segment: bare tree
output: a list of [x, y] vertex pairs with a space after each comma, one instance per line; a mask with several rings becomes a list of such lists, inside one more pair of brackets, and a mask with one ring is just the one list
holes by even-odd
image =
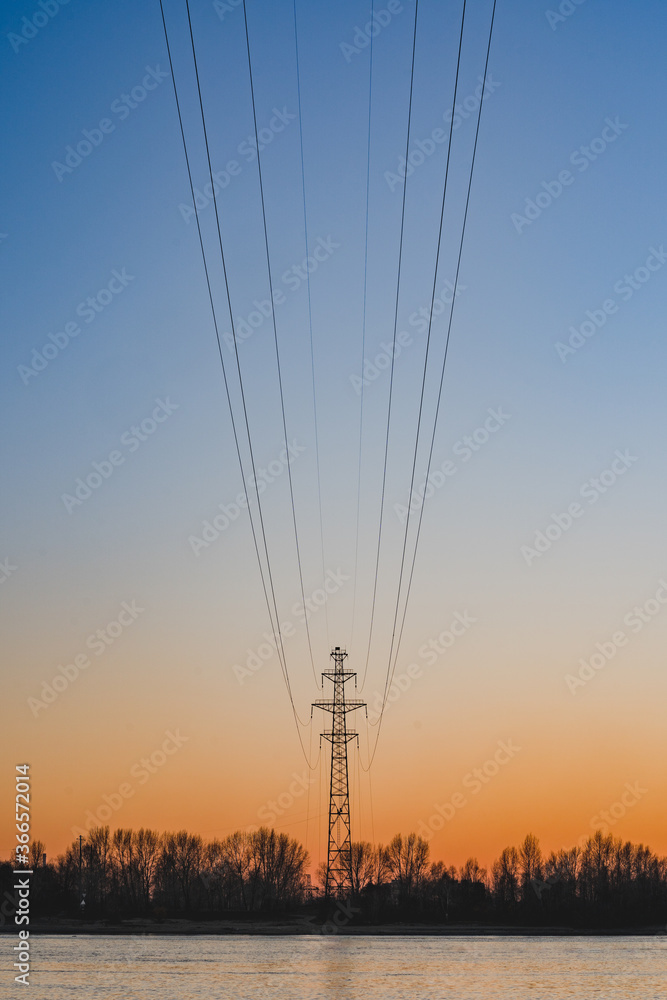
[[270, 906], [283, 905], [287, 902], [300, 899], [302, 893], [305, 873], [308, 862], [308, 855], [304, 847], [284, 833], [278, 834], [274, 830], [263, 827], [249, 836], [253, 860], [253, 872], [258, 882], [262, 905]]
[[176, 888], [179, 898], [187, 912], [191, 909], [193, 888], [203, 866], [204, 848], [201, 836], [189, 834], [184, 829], [178, 832], [166, 834], [163, 838], [160, 860], [160, 869], [162, 880], [171, 883], [172, 897]]
[[513, 907], [518, 901], [519, 873], [519, 854], [514, 846], [503, 849], [499, 858], [493, 863], [491, 876], [492, 890], [495, 898], [502, 907]]
[[533, 880], [542, 880], [543, 870], [542, 854], [538, 839], [530, 832], [525, 838], [518, 850], [518, 857], [522, 900], [533, 899], [535, 894], [532, 885]]
[[30, 843], [29, 859], [30, 863], [30, 868], [34, 870], [43, 864], [43, 859], [46, 849], [44, 842], [40, 840], [35, 840]]
[[386, 857], [390, 875], [397, 882], [401, 899], [406, 900], [415, 894], [421, 886], [428, 869], [429, 851], [429, 844], [415, 833], [410, 833], [405, 838], [400, 834], [395, 836], [386, 849]]
[[357, 895], [364, 889], [373, 884], [377, 884], [380, 866], [378, 848], [376, 848], [368, 841], [351, 842], [350, 856], [352, 888], [353, 894]]
[[460, 880], [472, 883], [480, 883], [485, 884], [487, 873], [486, 869], [480, 867], [477, 857], [469, 857], [461, 868], [459, 875]]
[[136, 877], [136, 868], [134, 862], [134, 850], [133, 833], [131, 829], [117, 828], [113, 834], [111, 844], [111, 852], [114, 868], [115, 879], [121, 903], [125, 907], [134, 910], [139, 906], [140, 893]]
[[225, 838], [222, 844], [222, 853], [221, 864], [223, 872], [227, 876], [226, 883], [229, 893], [239, 899], [243, 909], [251, 909], [253, 904], [253, 883], [251, 877], [253, 862], [249, 834], [238, 831]]
[[[583, 847], [553, 852], [544, 861], [537, 838], [529, 833], [519, 848], [506, 847], [492, 865], [490, 879], [475, 857], [469, 858], [458, 871], [440, 861], [429, 865], [429, 845], [414, 833], [395, 836], [386, 848], [362, 841], [351, 844], [352, 889], [367, 914], [382, 916], [393, 891], [363, 891], [392, 881], [406, 914], [417, 906], [431, 912], [461, 919], [493, 917], [520, 909], [523, 921], [572, 918], [587, 926], [664, 923], [667, 906], [667, 858], [658, 857], [646, 845], [624, 842], [597, 830]], [[86, 913], [116, 912], [128, 916], [157, 906], [175, 911], [278, 908], [303, 902], [308, 855], [304, 847], [286, 834], [265, 827], [252, 833], [240, 831], [205, 844], [200, 836], [183, 831], [159, 835], [155, 830], [91, 828], [80, 852], [77, 840], [50, 866], [37, 865], [44, 845], [37, 841], [33, 844], [35, 907], [80, 914], [79, 879], [86, 896]], [[323, 885], [327, 866], [319, 865], [318, 873]]]
[[132, 862], [134, 869], [134, 880], [140, 890], [143, 908], [147, 909], [150, 905], [155, 877], [160, 856], [161, 840], [159, 833], [151, 830], [142, 828], [138, 832], [132, 834], [133, 855]]

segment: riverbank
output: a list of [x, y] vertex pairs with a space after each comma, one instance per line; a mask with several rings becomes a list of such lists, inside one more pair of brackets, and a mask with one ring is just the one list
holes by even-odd
[[[293, 936], [313, 935], [320, 936], [344, 935], [349, 936], [525, 936], [529, 937], [556, 936], [660, 936], [667, 937], [667, 929], [664, 925], [641, 928], [597, 928], [494, 926], [467, 924], [451, 924], [443, 925], [408, 923], [400, 923], [381, 925], [355, 925], [339, 926], [329, 923], [322, 924], [306, 918], [288, 917], [281, 920], [220, 920], [204, 921], [177, 919], [157, 921], [139, 918], [113, 923], [102, 921], [87, 922], [56, 919], [31, 922], [30, 934], [68, 935], [136, 936], [140, 935], [205, 936], [226, 935]], [[0, 933], [15, 935], [18, 929], [9, 923], [0, 928]]]

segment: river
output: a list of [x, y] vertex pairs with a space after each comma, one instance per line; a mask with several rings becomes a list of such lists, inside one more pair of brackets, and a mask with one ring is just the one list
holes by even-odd
[[[667, 937], [509, 937], [247, 936], [109, 936], [33, 936], [31, 940], [30, 996], [35, 1000], [214, 1000], [432, 1000], [595, 1000], [663, 1000], [667, 994]], [[3, 935], [0, 995], [19, 995], [20, 985], [13, 983], [11, 948], [16, 939]]]

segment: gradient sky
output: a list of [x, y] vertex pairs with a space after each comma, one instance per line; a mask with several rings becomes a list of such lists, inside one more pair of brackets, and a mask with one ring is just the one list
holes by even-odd
[[[499, 0], [489, 70], [494, 86], [484, 109], [434, 463], [455, 462], [456, 472], [428, 499], [397, 674], [411, 681], [387, 710], [370, 781], [352, 754], [353, 836], [379, 840], [419, 827], [458, 791], [466, 801], [431, 839], [433, 855], [456, 865], [475, 853], [484, 864], [531, 829], [548, 849], [574, 844], [633, 785], [642, 791], [608, 829], [667, 853], [665, 739], [667, 605], [651, 604], [640, 628], [625, 616], [654, 597], [667, 573], [664, 366], [666, 265], [641, 273], [629, 295], [625, 280], [667, 243], [664, 215], [665, 131], [664, 4], [589, 0], [551, 26], [547, 4]], [[158, 3], [88, 5], [71, 0], [15, 52], [10, 39], [39, 8], [33, 2], [2, 3], [4, 183], [1, 207], [3, 468], [1, 558], [9, 568], [0, 587], [4, 656], [2, 796], [10, 802], [14, 764], [31, 763], [34, 831], [54, 856], [122, 784], [132, 791], [108, 821], [113, 826], [188, 828], [210, 837], [260, 823], [273, 799], [286, 804], [274, 825], [306, 841], [315, 859], [325, 853], [326, 756], [319, 757], [309, 794], [293, 778], [307, 774], [276, 655], [240, 684], [236, 670], [262, 644], [269, 625], [246, 512], [196, 555], [190, 539], [242, 490], [194, 221], [186, 219], [189, 189]], [[272, 269], [285, 300], [276, 311], [289, 437], [300, 450], [292, 465], [306, 595], [322, 587], [323, 572], [346, 578], [310, 622], [316, 672], [326, 669], [331, 645], [347, 645], [350, 667], [363, 674], [370, 617], [389, 379], [385, 369], [365, 388], [358, 570], [353, 614], [360, 397], [352, 384], [361, 364], [369, 52], [342, 53], [369, 15], [367, 3], [298, 4], [308, 245], [336, 244], [311, 278], [324, 541], [321, 559], [306, 283], [281, 277], [305, 258], [292, 3], [248, 0], [258, 127], [280, 112], [288, 122], [261, 153]], [[234, 315], [245, 319], [268, 294], [256, 164], [245, 153], [253, 129], [242, 10], [201, 1], [192, 10], [214, 170], [241, 165], [219, 198]], [[407, 499], [425, 336], [408, 318], [430, 300], [446, 147], [441, 144], [408, 179], [399, 327], [413, 338], [396, 362], [383, 540], [373, 642], [364, 696], [372, 706], [385, 681], [403, 529], [393, 507]], [[404, 152], [414, 5], [406, 0], [374, 41], [366, 347], [371, 362], [392, 333], [402, 189], [387, 181]], [[285, 467], [262, 498], [281, 621], [295, 625], [285, 646], [297, 711], [305, 721], [317, 696], [303, 624]], [[460, 6], [422, 0], [419, 11], [411, 148], [443, 126], [453, 89]], [[267, 319], [239, 349], [257, 467], [277, 462], [284, 445], [271, 323]], [[183, 3], [165, 0], [195, 184], [202, 189], [208, 178]], [[472, 115], [455, 130], [438, 288], [453, 278], [475, 123]], [[458, 95], [473, 95], [483, 68], [491, 3], [470, 2]], [[230, 331], [211, 203], [200, 212], [222, 333]], [[547, 551], [527, 564], [521, 548], [577, 501], [582, 513]], [[65, 665], [87, 652], [91, 664], [36, 716], [29, 704]], [[71, 512], [62, 497], [115, 450], [124, 461]], [[447, 315], [436, 318], [423, 426], [431, 432]], [[565, 680], [621, 629], [628, 639], [589, 681], [575, 688]], [[86, 642], [132, 602], [144, 609], [98, 657]], [[114, 126], [69, 174], [52, 166], [105, 118]], [[20, 375], [50, 338], [78, 320], [81, 332], [34, 376]], [[554, 346], [611, 300], [601, 328], [563, 361]], [[494, 755], [501, 740], [521, 748], [477, 794], [467, 775]], [[528, 226], [511, 220], [565, 169], [571, 180]], [[76, 308], [108, 285], [114, 270], [132, 278], [90, 323]], [[459, 444], [500, 407], [509, 418], [467, 462]], [[476, 620], [434, 663], [419, 650], [449, 628], [457, 613]], [[629, 454], [626, 471], [592, 504], [580, 489], [610, 467], [617, 451]], [[125, 432], [152, 415], [159, 399], [175, 407], [145, 440], [131, 443]], [[160, 83], [123, 118], [116, 102], [141, 83], [150, 68]], [[605, 131], [613, 139], [583, 171], [581, 152]], [[188, 738], [171, 757], [160, 753], [167, 730]], [[321, 717], [302, 736], [316, 758]], [[12, 850], [13, 830], [3, 810], [1, 852]], [[368, 759], [367, 725], [358, 712], [362, 762]], [[418, 483], [425, 474], [426, 435], [419, 452]], [[151, 775], [138, 763], [157, 752]], [[239, 416], [238, 381], [232, 378], [233, 406]]]

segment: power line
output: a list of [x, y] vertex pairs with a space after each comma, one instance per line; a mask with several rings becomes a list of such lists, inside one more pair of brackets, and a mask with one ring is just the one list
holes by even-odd
[[[465, 22], [466, 0], [463, 1], [459, 41], [448, 143], [435, 262], [426, 344], [412, 466], [409, 493], [409, 501], [404, 534], [395, 612], [392, 630], [392, 638], [389, 655], [383, 698], [383, 705], [387, 695], [398, 613], [405, 561], [410, 520], [410, 504], [413, 492], [423, 411], [427, 373], [431, 342], [433, 310], [435, 299], [443, 229], [452, 145], [454, 115], [458, 93], [459, 79]], [[381, 711], [377, 724], [379, 725], [382, 715]]]
[[[192, 175], [179, 98], [163, 4], [163, 0], [159, 0], [165, 40], [185, 160], [192, 200], [195, 207], [195, 216], [202, 259], [216, 338], [235, 444], [242, 480], [245, 484], [244, 469], [229, 388], [229, 384], [222, 350], [216, 311], [212, 293], [208, 268], [194, 190]], [[289, 676], [282, 646], [282, 639], [274, 592], [270, 572], [270, 565], [268, 569], [276, 618], [276, 626], [274, 623], [259, 548], [254, 521], [248, 505], [248, 510], [254, 546], [256, 554], [271, 627], [274, 637], [278, 637], [282, 655], [278, 654], [281, 669], [290, 701], [302, 752], [309, 767], [311, 766], [306, 754], [299, 726], [299, 720], [292, 693]], [[268, 564], [268, 553], [260, 506], [260, 520]], [[225, 268], [225, 278], [233, 332], [233, 318]], [[224, 264], [224, 256], [221, 237], [220, 246]], [[246, 429], [249, 434], [246, 413]], [[190, 14], [188, 9], [188, 19], [190, 22]]]
[[[248, 26], [246, 0], [243, 0], [244, 19], [249, 76], [257, 157], [258, 175], [262, 214], [265, 249], [266, 255], [272, 319], [281, 407], [282, 420], [286, 449], [289, 445], [288, 440], [281, 367], [276, 324], [272, 274], [270, 258], [261, 163], [260, 147], [258, 132]], [[294, 530], [301, 594], [304, 608], [306, 603], [297, 525], [291, 466], [288, 461], [287, 468]], [[311, 666], [315, 683], [317, 683], [308, 619], [306, 615], [305, 623]]]
[[[441, 371], [437, 401], [429, 452], [426, 474], [426, 480], [430, 473], [439, 413], [440, 409], [446, 364], [448, 355], [454, 311], [454, 306], [458, 284], [463, 247], [469, 207], [475, 160], [476, 156], [480, 126], [483, 98], [488, 72], [488, 67], [495, 17], [497, 0], [494, 0], [487, 49], [483, 79], [482, 95], [478, 114], [470, 173], [467, 191], [461, 237], [458, 254], [455, 279], [445, 344], [445, 351]], [[423, 518], [423, 504], [420, 512], [408, 586], [394, 664], [392, 671], [392, 678], [395, 669], [407, 611], [408, 602], [416, 560], [417, 550]]]
[[[189, 3], [190, 0], [186, 0], [186, 7], [201, 118], [214, 205], [216, 224], [224, 281], [232, 331], [244, 418], [257, 500], [258, 509], [269, 580], [277, 626], [277, 634], [283, 661], [284, 669], [287, 676], [287, 666], [280, 627], [280, 622], [271, 568], [255, 464], [244, 388], [234, 324], [232, 304], [222, 237], [208, 138], [198, 67]], [[288, 461], [287, 466], [289, 472], [290, 466]]]
[[[322, 753], [318, 754], [319, 770], [318, 793], [318, 819], [321, 819], [324, 814], [322, 808]], [[321, 840], [322, 824], [318, 822], [318, 859], [321, 859]], [[320, 738], [320, 752], [321, 750], [321, 736]]]
[[387, 420], [380, 508], [380, 514], [375, 571], [368, 646], [361, 686], [362, 692], [365, 684], [369, 662], [372, 638], [377, 592], [382, 531], [390, 430], [396, 342], [400, 289], [407, 183], [407, 165], [409, 152], [415, 61], [418, 9], [419, 0], [415, 0], [415, 8], [409, 100], [405, 158], [406, 166], [403, 186], [401, 219], [394, 322]]
[[356, 759], [356, 782], [357, 804], [359, 819], [359, 829], [358, 840], [363, 842], [363, 816], [361, 790], [360, 752], [359, 751], [359, 747], [357, 746], [355, 755]]
[[[463, 220], [458, 252], [457, 264], [451, 303], [435, 413], [429, 451], [426, 474], [427, 481], [430, 472], [442, 395], [449, 346], [466, 228], [481, 119], [483, 100], [486, 83], [497, 1], [494, 0], [489, 33], [480, 101]], [[395, 672], [406, 618], [409, 599], [414, 573], [425, 504], [421, 505], [404, 607], [393, 666], [389, 663], [390, 673], [387, 680], [374, 749], [368, 765], [370, 770], [376, 752], [389, 689]], [[408, 518], [411, 510], [408, 506]], [[401, 585], [399, 580], [399, 597]]]
[[[307, 791], [306, 818], [305, 849], [308, 850], [308, 837], [310, 813], [310, 795], [311, 783], [309, 780]], [[309, 758], [312, 757], [312, 746], [313, 728], [311, 724], [310, 728], [309, 739]], [[316, 763], [311, 770], [317, 769], [317, 761]]]
[[[371, 149], [372, 76], [373, 62], [373, 33], [371, 33], [369, 59], [369, 86], [367, 156], [366, 190], [364, 264], [362, 328], [361, 353], [360, 419], [359, 424], [359, 453], [358, 458], [356, 520], [352, 621], [349, 645], [353, 645], [356, 608], [360, 515], [361, 479], [363, 432], [364, 379], [363, 375], [365, 356], [365, 346], [367, 311], [368, 238], [369, 232], [370, 157]], [[374, 17], [374, 0], [371, 0], [371, 25]]]
[[[194, 189], [177, 88], [162, 0], [160, 0], [160, 7], [170, 69], [188, 177], [191, 193], [195, 207], [195, 216], [203, 264], [220, 360], [234, 438], [242, 479], [245, 483], [245, 476], [238, 437], [229, 388], [229, 384], [221, 344], [215, 308], [200, 223], [194, 195]], [[263, 574], [256, 533], [252, 516], [248, 507], [255, 549], [259, 562], [260, 572], [271, 625], [273, 631], [273, 619]]]
[[[285, 673], [287, 674], [286, 658], [284, 652], [275, 592], [270, 564], [269, 554], [258, 485], [246, 402], [235, 331], [229, 284], [216, 196], [212, 173], [212, 166], [199, 76], [197, 59], [189, 5], [189, 0], [186, 0], [186, 7], [201, 119], [213, 196], [216, 223], [223, 275], [235, 349], [235, 353], [246, 432], [257, 499], [259, 516], [268, 575], [277, 625], [277, 632]], [[222, 358], [222, 349], [219, 342], [219, 351]]]
[[[320, 539], [321, 565], [323, 579], [325, 576], [324, 536], [323, 525], [320, 463], [318, 417], [316, 389], [311, 292], [310, 271], [306, 265], [306, 278], [310, 345], [315, 443]], [[295, 43], [298, 114], [303, 205], [304, 231], [304, 239], [307, 258], [309, 249], [308, 238], [306, 192], [303, 138], [300, 68], [297, 17], [297, 0], [293, 2]], [[329, 633], [328, 602], [324, 604], [327, 642], [330, 646]]]
[[[374, 812], [373, 808], [372, 777], [370, 766], [367, 770], [369, 785], [369, 797], [371, 821], [372, 844], [375, 845]], [[368, 721], [366, 716], [366, 726], [367, 750], [370, 756], [370, 742], [368, 725]], [[360, 757], [360, 765], [363, 770], [363, 765]]]

